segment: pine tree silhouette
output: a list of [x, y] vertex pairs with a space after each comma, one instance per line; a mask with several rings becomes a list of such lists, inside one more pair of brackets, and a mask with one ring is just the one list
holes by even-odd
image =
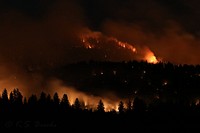
[[56, 92], [53, 97], [53, 101], [56, 106], [58, 106], [60, 104], [60, 100], [57, 92]]
[[52, 99], [50, 94], [48, 94], [46, 98], [46, 106], [49, 110], [50, 113], [51, 109], [52, 111], [54, 107], [53, 106], [53, 99]]
[[132, 109], [132, 102], [130, 98], [127, 103], [127, 110], [129, 113]]
[[102, 100], [99, 100], [97, 107], [97, 112], [105, 112], [105, 109], [104, 104]]
[[2, 111], [6, 113], [9, 111], [9, 107], [8, 94], [6, 89], [4, 89], [2, 93], [2, 97], [1, 101], [2, 107]]
[[23, 104], [26, 105], [28, 104], [27, 99], [28, 98], [24, 97], [24, 101]]
[[39, 104], [41, 105], [45, 105], [46, 103], [46, 93], [45, 92], [41, 92], [39, 100]]
[[81, 110], [81, 106], [80, 102], [78, 98], [76, 98], [73, 106], [75, 110]]
[[7, 89], [4, 89], [2, 93], [2, 102], [3, 102], [7, 103], [8, 101], [8, 96]]
[[22, 102], [23, 98], [23, 97], [21, 93], [18, 88], [16, 89], [14, 89], [13, 92], [14, 104], [17, 106], [22, 106], [23, 100]]
[[9, 101], [12, 106], [14, 103], [14, 96], [12, 90], [10, 93]]
[[33, 94], [29, 97], [28, 102], [28, 110], [33, 113], [34, 113], [38, 110], [39, 110], [40, 105], [39, 107], [38, 105], [37, 96]]
[[37, 96], [33, 94], [29, 97], [28, 101], [28, 105], [33, 106], [37, 104]]
[[69, 109], [70, 107], [70, 102], [69, 102], [67, 94], [63, 94], [63, 96], [61, 100], [61, 104], [60, 102], [61, 107], [64, 111]]
[[124, 104], [121, 100], [118, 106], [119, 113], [124, 113], [125, 110], [124, 105]]

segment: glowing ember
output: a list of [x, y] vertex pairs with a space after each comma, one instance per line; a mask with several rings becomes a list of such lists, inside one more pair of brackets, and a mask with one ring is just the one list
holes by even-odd
[[136, 48], [132, 46], [132, 45], [125, 42], [122, 42], [118, 40], [115, 38], [110, 38], [110, 40], [111, 40], [115, 42], [117, 42], [115, 43], [119, 45], [117, 46], [119, 46], [126, 49], [130, 50], [134, 53], [136, 53]]
[[84, 39], [82, 39], [83, 45], [84, 43], [85, 48], [90, 49], [94, 48], [94, 46], [88, 41]]

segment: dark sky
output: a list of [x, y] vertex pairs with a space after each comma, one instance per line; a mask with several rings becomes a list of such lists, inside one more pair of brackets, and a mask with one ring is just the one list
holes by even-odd
[[[156, 56], [164, 61], [169, 61], [173, 63], [192, 64], [200, 64], [200, 58], [199, 54], [200, 48], [200, 12], [199, 8], [200, 2], [197, 0], [113, 0], [16, 0], [0, 0], [0, 54], [1, 74], [0, 81], [5, 84], [11, 83], [7, 80], [16, 80], [14, 83], [25, 83], [29, 85], [33, 85], [33, 88], [41, 87], [47, 81], [39, 71], [51, 68], [63, 66], [68, 63], [92, 59], [103, 60], [106, 54], [111, 61], [139, 59], [131, 55], [130, 51], [121, 49], [113, 44], [107, 43], [108, 38], [117, 38], [119, 41], [126, 42], [140, 50], [140, 54], [145, 53], [145, 48], [151, 50]], [[93, 35], [97, 33], [100, 34], [100, 38], [104, 38], [104, 44], [98, 48], [89, 50], [83, 47], [80, 40], [80, 35], [91, 33]]]

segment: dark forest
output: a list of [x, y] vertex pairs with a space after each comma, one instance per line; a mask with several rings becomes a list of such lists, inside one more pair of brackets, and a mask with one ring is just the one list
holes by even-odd
[[[75, 126], [101, 128], [98, 130], [110, 129], [116, 131], [121, 129], [130, 130], [134, 127], [134, 130], [139, 130], [144, 131], [148, 129], [171, 130], [175, 128], [181, 128], [183, 125], [189, 128], [193, 128], [200, 124], [198, 120], [200, 117], [200, 106], [198, 97], [200, 94], [199, 88], [200, 82], [200, 66], [186, 65], [174, 65], [170, 63], [166, 63], [150, 64], [146, 62], [139, 62], [135, 61], [129, 62], [99, 62], [91, 61], [89, 62], [82, 62], [66, 66], [59, 70], [60, 72], [60, 77], [74, 84], [73, 77], [78, 79], [82, 78], [83, 83], [78, 83], [77, 88], [91, 88], [97, 86], [100, 88], [109, 84], [110, 89], [117, 88], [116, 90], [118, 97], [124, 99], [117, 104], [117, 109], [105, 110], [104, 100], [100, 98], [96, 105], [91, 108], [86, 105], [84, 101], [79, 99], [78, 96], [71, 104], [68, 98], [68, 94], [64, 94], [61, 98], [56, 91], [53, 96], [42, 91], [40, 95], [33, 94], [29, 97], [23, 96], [19, 89], [15, 88], [9, 94], [5, 88], [1, 95], [0, 101], [1, 127], [6, 128], [58, 128], [65, 128], [70, 130], [81, 130]], [[137, 88], [137, 90], [131, 90], [131, 88]], [[102, 71], [105, 74], [101, 74]], [[84, 132], [86, 129], [82, 129]], [[125, 80], [128, 82], [123, 82]]]

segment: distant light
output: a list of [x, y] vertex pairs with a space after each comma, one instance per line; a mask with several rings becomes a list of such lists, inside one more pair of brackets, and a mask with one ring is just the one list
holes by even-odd
[[115, 70], [113, 70], [113, 74], [116, 75], [117, 73], [117, 71]]
[[164, 81], [162, 85], [164, 86], [168, 85], [168, 82], [166, 81]]
[[137, 94], [138, 93], [137, 89], [135, 92], [134, 90], [134, 94]]
[[105, 73], [102, 72], [99, 74], [103, 75]]

